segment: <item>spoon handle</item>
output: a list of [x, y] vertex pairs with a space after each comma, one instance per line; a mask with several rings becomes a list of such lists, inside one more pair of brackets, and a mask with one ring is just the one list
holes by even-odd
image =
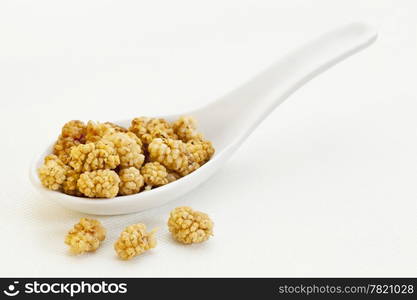
[[325, 34], [288, 54], [275, 64], [245, 84], [216, 101], [197, 111], [197, 114], [210, 114], [210, 118], [215, 118], [219, 127], [218, 129], [214, 123], [210, 131], [217, 134], [223, 131], [221, 127], [228, 123], [228, 130], [224, 138], [228, 140], [233, 135], [241, 141], [275, 108], [294, 92], [308, 81], [340, 61], [361, 50], [375, 41], [377, 35], [375, 30], [366, 24], [354, 23]]

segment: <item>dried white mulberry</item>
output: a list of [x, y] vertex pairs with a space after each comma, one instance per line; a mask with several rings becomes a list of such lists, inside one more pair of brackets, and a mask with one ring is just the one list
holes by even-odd
[[176, 241], [186, 244], [199, 243], [206, 241], [213, 235], [213, 223], [207, 214], [197, 211], [192, 210], [192, 208], [188, 207], [178, 207], [171, 211], [168, 223], [169, 230]]
[[154, 235], [156, 230], [152, 230], [151, 232], [146, 232], [146, 226], [141, 223], [131, 225], [125, 228], [125, 230], [121, 233], [119, 238], [114, 245], [114, 248], [119, 258], [123, 260], [128, 260], [136, 256], [141, 254], [146, 251], [155, 247], [157, 243]]
[[119, 173], [120, 181], [119, 190], [119, 194], [122, 195], [128, 195], [137, 193], [140, 191], [144, 184], [144, 179], [140, 172], [137, 168], [131, 167], [130, 168], [126, 168], [121, 170]]
[[91, 121], [90, 120], [87, 124], [86, 129], [86, 136], [85, 138], [87, 143], [96, 142], [100, 140], [105, 136], [113, 133], [117, 131], [119, 131], [111, 124], [113, 123], [98, 123]]
[[114, 123], [110, 122], [106, 122], [103, 124], [105, 124], [113, 128], [117, 132], [128, 132], [128, 129], [124, 127]]
[[90, 121], [86, 124], [78, 120], [69, 121], [62, 127], [61, 132], [53, 148], [53, 155], [48, 156], [38, 172], [41, 183], [49, 189], [58, 190], [67, 194], [76, 196], [99, 197], [113, 197], [117, 195], [128, 195], [150, 189], [167, 184], [187, 175], [205, 164], [214, 155], [214, 148], [210, 142], [204, 138], [202, 134], [197, 132], [196, 120], [189, 116], [183, 116], [172, 123], [164, 119], [141, 117], [133, 119], [129, 129], [110, 122], [101, 123]]
[[180, 140], [156, 138], [149, 144], [148, 149], [149, 155], [151, 161], [156, 161], [162, 164], [169, 169], [174, 171], [178, 173], [183, 176], [188, 174], [198, 168], [200, 166], [195, 162], [193, 161], [191, 156], [187, 149], [186, 144]]
[[56, 155], [51, 154], [51, 155], [46, 156], [44, 160], [44, 164], [38, 169], [38, 173], [40, 180], [43, 185], [49, 189], [54, 190], [60, 190], [64, 182], [65, 182], [67, 170], [70, 168], [63, 164]]
[[84, 142], [84, 140], [86, 132], [86, 125], [81, 121], [77, 120], [73, 120], [68, 122], [63, 126], [61, 133], [61, 137], [70, 137], [74, 139], [81, 141], [79, 142]]
[[177, 137], [170, 123], [163, 119], [140, 117], [141, 118], [136, 118], [132, 120], [129, 130], [138, 136], [141, 140], [143, 144], [148, 145], [155, 138], [171, 138], [176, 139]]
[[211, 142], [203, 139], [202, 137], [197, 137], [199, 138], [189, 140], [186, 145], [187, 146], [187, 150], [190, 154], [192, 158], [192, 160], [200, 165], [202, 165], [208, 161], [211, 158], [215, 151], [214, 147], [213, 147]]
[[67, 194], [76, 196], [80, 196], [82, 195], [77, 186], [77, 182], [81, 173], [77, 172], [71, 168], [68, 167], [66, 174], [66, 178], [62, 185], [63, 192]]
[[104, 140], [110, 141], [113, 145], [120, 159], [120, 167], [125, 168], [131, 167], [140, 168], [145, 160], [145, 156], [142, 154], [142, 150], [141, 145], [137, 143], [137, 137], [133, 138], [128, 134], [120, 132], [117, 132], [112, 134], [105, 137]]
[[141, 173], [144, 178], [145, 183], [150, 187], [159, 186], [164, 185], [168, 183], [168, 174], [167, 170], [163, 165], [158, 162], [149, 162], [151, 163], [146, 163], [141, 169]]
[[102, 169], [113, 169], [117, 167], [120, 163], [120, 159], [112, 142], [103, 140], [93, 143], [81, 144], [77, 146], [72, 148], [70, 154], [70, 159], [69, 164], [75, 171], [80, 172], [90, 171]]
[[178, 137], [180, 139], [185, 142], [187, 142], [192, 139], [196, 137], [198, 134], [196, 128], [197, 128], [197, 124], [196, 120], [192, 117], [188, 116], [181, 116], [178, 120], [174, 122], [172, 126], [173, 126], [174, 131]]
[[119, 188], [120, 179], [117, 173], [111, 170], [96, 170], [98, 171], [86, 172], [81, 174], [77, 182], [77, 186], [79, 191], [88, 197], [95, 198], [113, 198], [118, 194]]
[[61, 134], [55, 144], [53, 150], [53, 154], [57, 155], [63, 163], [67, 164], [69, 160], [69, 156], [71, 147], [81, 144], [85, 142], [86, 126], [83, 122], [77, 120], [73, 120], [66, 123], [61, 130]]
[[70, 137], [65, 137], [60, 136], [56, 142], [53, 149], [53, 154], [57, 155], [62, 162], [66, 164], [68, 164], [68, 163], [70, 159], [70, 152], [72, 147], [81, 144], [79, 141], [74, 139]]
[[65, 243], [70, 247], [70, 251], [75, 254], [81, 254], [87, 252], [95, 251], [100, 245], [100, 242], [105, 239], [106, 231], [99, 221], [94, 219], [81, 218], [81, 219], [68, 233], [65, 239]]

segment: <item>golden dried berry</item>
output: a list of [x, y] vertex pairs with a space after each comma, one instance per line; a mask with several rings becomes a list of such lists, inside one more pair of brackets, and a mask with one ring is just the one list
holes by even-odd
[[163, 165], [158, 162], [149, 162], [151, 163], [146, 163], [141, 169], [141, 174], [143, 175], [145, 183], [149, 186], [151, 187], [164, 185], [168, 183], [168, 174], [167, 170]]
[[176, 172], [183, 176], [193, 171], [199, 167], [197, 163], [192, 160], [192, 158], [187, 150], [187, 145], [180, 140], [156, 138], [149, 144], [148, 148], [149, 156], [151, 161], [156, 161], [162, 164], [167, 168]]
[[111, 170], [96, 170], [98, 171], [86, 172], [82, 173], [79, 178], [77, 182], [77, 186], [79, 191], [88, 197], [95, 198], [113, 198], [118, 194], [119, 188], [120, 179], [117, 173]]
[[81, 121], [77, 120], [73, 120], [68, 122], [63, 126], [61, 133], [61, 137], [70, 137], [81, 142], [84, 142], [86, 131], [86, 125]]
[[128, 129], [124, 127], [114, 123], [110, 122], [106, 122], [103, 124], [105, 124], [113, 128], [117, 132], [126, 132], [124, 133], [128, 132]]
[[196, 120], [192, 117], [188, 116], [181, 116], [178, 120], [173, 123], [173, 127], [174, 131], [178, 137], [180, 139], [184, 142], [188, 142], [190, 140], [194, 138], [198, 135], [197, 130], [197, 124]]
[[45, 157], [43, 165], [38, 169], [38, 173], [40, 180], [43, 185], [49, 189], [54, 190], [59, 190], [62, 188], [62, 184], [65, 182], [67, 170], [70, 169], [66, 165], [62, 163], [56, 155], [51, 154]]
[[117, 131], [118, 131], [112, 124], [104, 123], [98, 123], [91, 121], [90, 120], [87, 124], [86, 129], [86, 136], [85, 138], [87, 143], [95, 142], [99, 141], [105, 136], [113, 133]]
[[80, 141], [75, 139], [71, 137], [64, 137], [60, 135], [53, 148], [53, 154], [57, 155], [62, 162], [66, 164], [68, 164], [70, 159], [70, 152], [72, 147], [75, 146], [79, 145], [82, 143]]
[[170, 214], [168, 222], [168, 226], [173, 238], [179, 242], [186, 244], [199, 243], [203, 242], [209, 239], [213, 234], [213, 223], [207, 214], [197, 211], [192, 210], [192, 208], [188, 207], [176, 207]]
[[143, 151], [143, 144], [140, 138], [132, 132], [128, 131], [127, 133], [126, 131], [126, 135], [127, 135], [134, 140], [135, 140], [135, 141], [142, 149]]
[[101, 242], [105, 239], [106, 233], [105, 229], [98, 220], [85, 218], [81, 218], [81, 219], [68, 233], [65, 239], [65, 243], [70, 247], [70, 251], [75, 254], [81, 254], [87, 252], [95, 251], [99, 247]]
[[147, 125], [150, 119], [151, 118], [143, 117], [137, 117], [139, 118], [134, 118], [131, 122], [131, 127], [130, 125], [129, 131], [133, 132], [136, 135], [140, 138], [141, 138], [141, 136], [149, 132], [148, 131]]
[[146, 226], [141, 223], [131, 225], [125, 228], [114, 245], [114, 248], [119, 258], [123, 260], [128, 260], [142, 253], [155, 247], [157, 243], [154, 235], [156, 230], [155, 229], [150, 232], [146, 232]]
[[71, 168], [68, 168], [66, 174], [66, 178], [62, 185], [63, 192], [67, 194], [77, 196], [81, 196], [82, 194], [78, 189], [77, 184], [80, 174], [81, 173], [77, 172]]
[[61, 133], [56, 142], [53, 149], [53, 154], [57, 155], [63, 163], [67, 164], [69, 160], [69, 155], [71, 147], [81, 144], [85, 142], [86, 126], [83, 122], [77, 120], [73, 120], [66, 123], [62, 128]]
[[[214, 155], [214, 148], [210, 142], [204, 138], [202, 134], [197, 132], [196, 120], [189, 116], [183, 116], [172, 123], [164, 119], [141, 117], [133, 119], [129, 129], [114, 123], [109, 122], [101, 123], [90, 121], [86, 124], [78, 120], [69, 121], [62, 127], [61, 132], [53, 148], [53, 156], [46, 158], [45, 162], [38, 171], [41, 183], [49, 189], [58, 190], [72, 196], [103, 197], [113, 197], [117, 194], [122, 195], [129, 195], [173, 182], [197, 169], [207, 162]], [[121, 184], [115, 184], [119, 180]]]
[[141, 118], [136, 118], [132, 120], [129, 130], [138, 136], [141, 140], [143, 144], [148, 145], [155, 138], [171, 138], [176, 139], [177, 137], [170, 123], [163, 119], [140, 117]]
[[213, 155], [215, 151], [210, 141], [204, 140], [204, 139], [200, 137], [198, 138], [189, 140], [186, 145], [187, 145], [187, 150], [190, 154], [192, 158], [192, 160], [200, 165], [202, 165], [208, 161]]
[[117, 167], [120, 163], [120, 159], [113, 144], [106, 140], [102, 140], [95, 143], [91, 143], [83, 144], [76, 146], [71, 149], [70, 155], [70, 159], [69, 164], [75, 171], [80, 172], [90, 171], [102, 169], [113, 169]]
[[122, 169], [119, 173], [120, 181], [119, 190], [119, 194], [122, 195], [129, 195], [137, 193], [140, 191], [144, 184], [144, 179], [140, 172], [137, 168], [131, 167], [129, 168]]
[[102, 141], [106, 140], [112, 143], [120, 159], [120, 167], [125, 168], [131, 167], [140, 168], [145, 160], [145, 156], [142, 154], [142, 150], [141, 145], [137, 143], [135, 138], [133, 138], [128, 134], [120, 132], [117, 132], [112, 134], [105, 137]]

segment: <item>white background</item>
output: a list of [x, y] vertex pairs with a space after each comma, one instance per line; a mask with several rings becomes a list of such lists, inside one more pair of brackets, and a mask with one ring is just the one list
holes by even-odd
[[[0, 276], [417, 276], [417, 197], [417, 7], [414, 1], [361, 1], [357, 0], [273, 1], [194, 1], [0, 1], [0, 111], [1, 141]], [[109, 231], [108, 238], [96, 253], [77, 257], [69, 255], [63, 241], [65, 233], [83, 214], [70, 211], [40, 197], [32, 188], [28, 179], [29, 163], [38, 151], [56, 138], [63, 123], [72, 119], [101, 121], [186, 111], [211, 101], [253, 76], [291, 49], [318, 34], [357, 19], [372, 24], [379, 30], [379, 39], [374, 45], [319, 77], [293, 96], [268, 117], [217, 175], [190, 194], [163, 207], [134, 215], [99, 218]], [[172, 241], [165, 226], [169, 210], [180, 205], [190, 205], [209, 214], [215, 222], [215, 237], [205, 244], [186, 247]], [[159, 246], [151, 252], [128, 262], [117, 260], [112, 245], [124, 226], [142, 221], [150, 227], [159, 226]]]

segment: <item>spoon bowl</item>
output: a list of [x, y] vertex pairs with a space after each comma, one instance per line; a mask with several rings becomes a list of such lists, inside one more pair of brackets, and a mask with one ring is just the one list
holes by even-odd
[[[366, 24], [354, 23], [342, 27], [319, 37], [309, 42], [288, 54], [275, 64], [246, 83], [217, 100], [199, 109], [181, 114], [160, 117], [172, 121], [183, 115], [190, 115], [196, 118], [199, 124], [199, 129], [213, 144], [216, 151], [213, 157], [204, 165], [192, 173], [166, 185], [148, 191], [126, 196], [120, 196], [110, 199], [94, 199], [71, 196], [60, 192], [49, 190], [42, 186], [37, 175], [37, 169], [42, 165], [44, 157], [52, 152], [53, 144], [37, 157], [30, 169], [30, 179], [34, 186], [43, 196], [68, 208], [85, 213], [100, 215], [113, 215], [133, 213], [160, 206], [187, 193], [205, 181], [223, 165], [263, 119], [294, 92], [308, 81], [337, 63], [372, 44], [376, 39], [377, 35], [374, 29]], [[125, 127], [129, 127], [130, 120], [111, 121]]]

